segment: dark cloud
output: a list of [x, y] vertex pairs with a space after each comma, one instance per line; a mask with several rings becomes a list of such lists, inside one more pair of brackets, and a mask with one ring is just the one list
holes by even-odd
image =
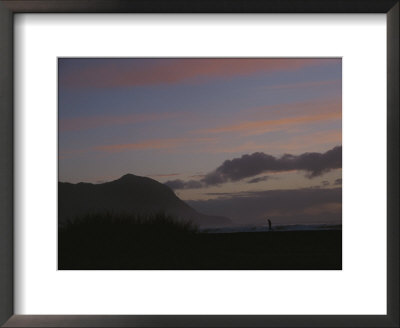
[[277, 190], [258, 192], [222, 193], [213, 193], [221, 197], [208, 200], [188, 201], [189, 204], [197, 210], [205, 214], [226, 216], [241, 224], [258, 223], [264, 223], [266, 217], [269, 217], [275, 224], [307, 223], [320, 222], [333, 223], [341, 223], [342, 208], [342, 188], [325, 189], [305, 188], [304, 189], [288, 190]]
[[213, 196], [218, 196], [219, 198], [226, 197], [231, 198], [233, 196], [237, 197], [238, 196], [247, 196], [248, 194], [249, 193], [245, 191], [243, 192], [234, 192], [236, 193], [228, 192], [212, 192], [204, 193], [204, 195]]
[[[174, 180], [164, 183], [174, 189], [181, 189], [198, 188], [222, 184], [222, 183], [238, 181], [246, 178], [250, 178], [263, 173], [272, 172], [282, 172], [294, 170], [305, 171], [307, 178], [313, 178], [321, 175], [333, 169], [342, 168], [342, 147], [338, 146], [324, 153], [304, 153], [300, 155], [296, 155], [286, 154], [281, 157], [275, 157], [271, 155], [260, 152], [244, 155], [241, 157], [226, 161], [212, 172], [208, 173], [200, 180], [190, 180], [186, 182], [181, 180]], [[256, 178], [247, 182], [254, 183], [261, 181]]]
[[324, 153], [305, 153], [297, 156], [295, 155], [286, 154], [279, 158], [275, 157], [271, 155], [259, 152], [226, 161], [214, 171], [206, 175], [202, 181], [207, 185], [215, 185], [230, 181], [236, 181], [263, 173], [268, 172], [281, 172], [293, 170], [300, 170], [305, 171], [308, 178], [313, 178], [321, 175], [333, 169], [342, 168], [342, 147], [338, 146]]
[[261, 177], [255, 178], [248, 181], [247, 182], [247, 183], [252, 184], [252, 183], [256, 183], [264, 181], [266, 181], [271, 178], [268, 176], [263, 176]]
[[204, 174], [199, 174], [201, 173], [190, 176], [190, 178], [202, 178], [206, 175]]
[[334, 183], [334, 185], [342, 185], [342, 179], [340, 178], [338, 179], [336, 179]]

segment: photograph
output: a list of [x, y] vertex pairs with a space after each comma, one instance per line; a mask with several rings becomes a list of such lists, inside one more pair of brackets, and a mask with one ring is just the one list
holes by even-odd
[[292, 58], [228, 57], [98, 58], [58, 57], [58, 223], [56, 228], [58, 247], [58, 270], [342, 270], [342, 58]]

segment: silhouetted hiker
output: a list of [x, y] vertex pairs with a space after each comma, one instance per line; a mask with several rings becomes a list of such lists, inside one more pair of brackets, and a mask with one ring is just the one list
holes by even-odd
[[270, 232], [272, 229], [272, 224], [270, 220], [268, 218], [268, 224]]

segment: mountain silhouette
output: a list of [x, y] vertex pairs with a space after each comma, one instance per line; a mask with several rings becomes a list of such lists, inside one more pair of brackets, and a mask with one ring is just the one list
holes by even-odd
[[75, 184], [63, 182], [58, 182], [58, 202], [59, 224], [72, 219], [89, 214], [106, 212], [148, 216], [162, 212], [180, 219], [189, 220], [200, 226], [222, 226], [231, 223], [230, 219], [219, 216], [211, 216], [202, 214], [198, 212], [176, 196], [174, 192], [169, 187], [150, 178], [137, 176], [132, 174], [127, 174], [116, 180], [100, 184], [84, 183], [83, 182]]

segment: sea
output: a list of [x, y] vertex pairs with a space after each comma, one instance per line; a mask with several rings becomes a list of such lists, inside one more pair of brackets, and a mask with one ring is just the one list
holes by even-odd
[[268, 225], [242, 225], [225, 227], [207, 228], [201, 228], [200, 231], [204, 233], [227, 233], [250, 232], [262, 232], [285, 231], [309, 231], [332, 230], [342, 230], [342, 224], [292, 224], [290, 225], [277, 225], [272, 227], [270, 231]]

